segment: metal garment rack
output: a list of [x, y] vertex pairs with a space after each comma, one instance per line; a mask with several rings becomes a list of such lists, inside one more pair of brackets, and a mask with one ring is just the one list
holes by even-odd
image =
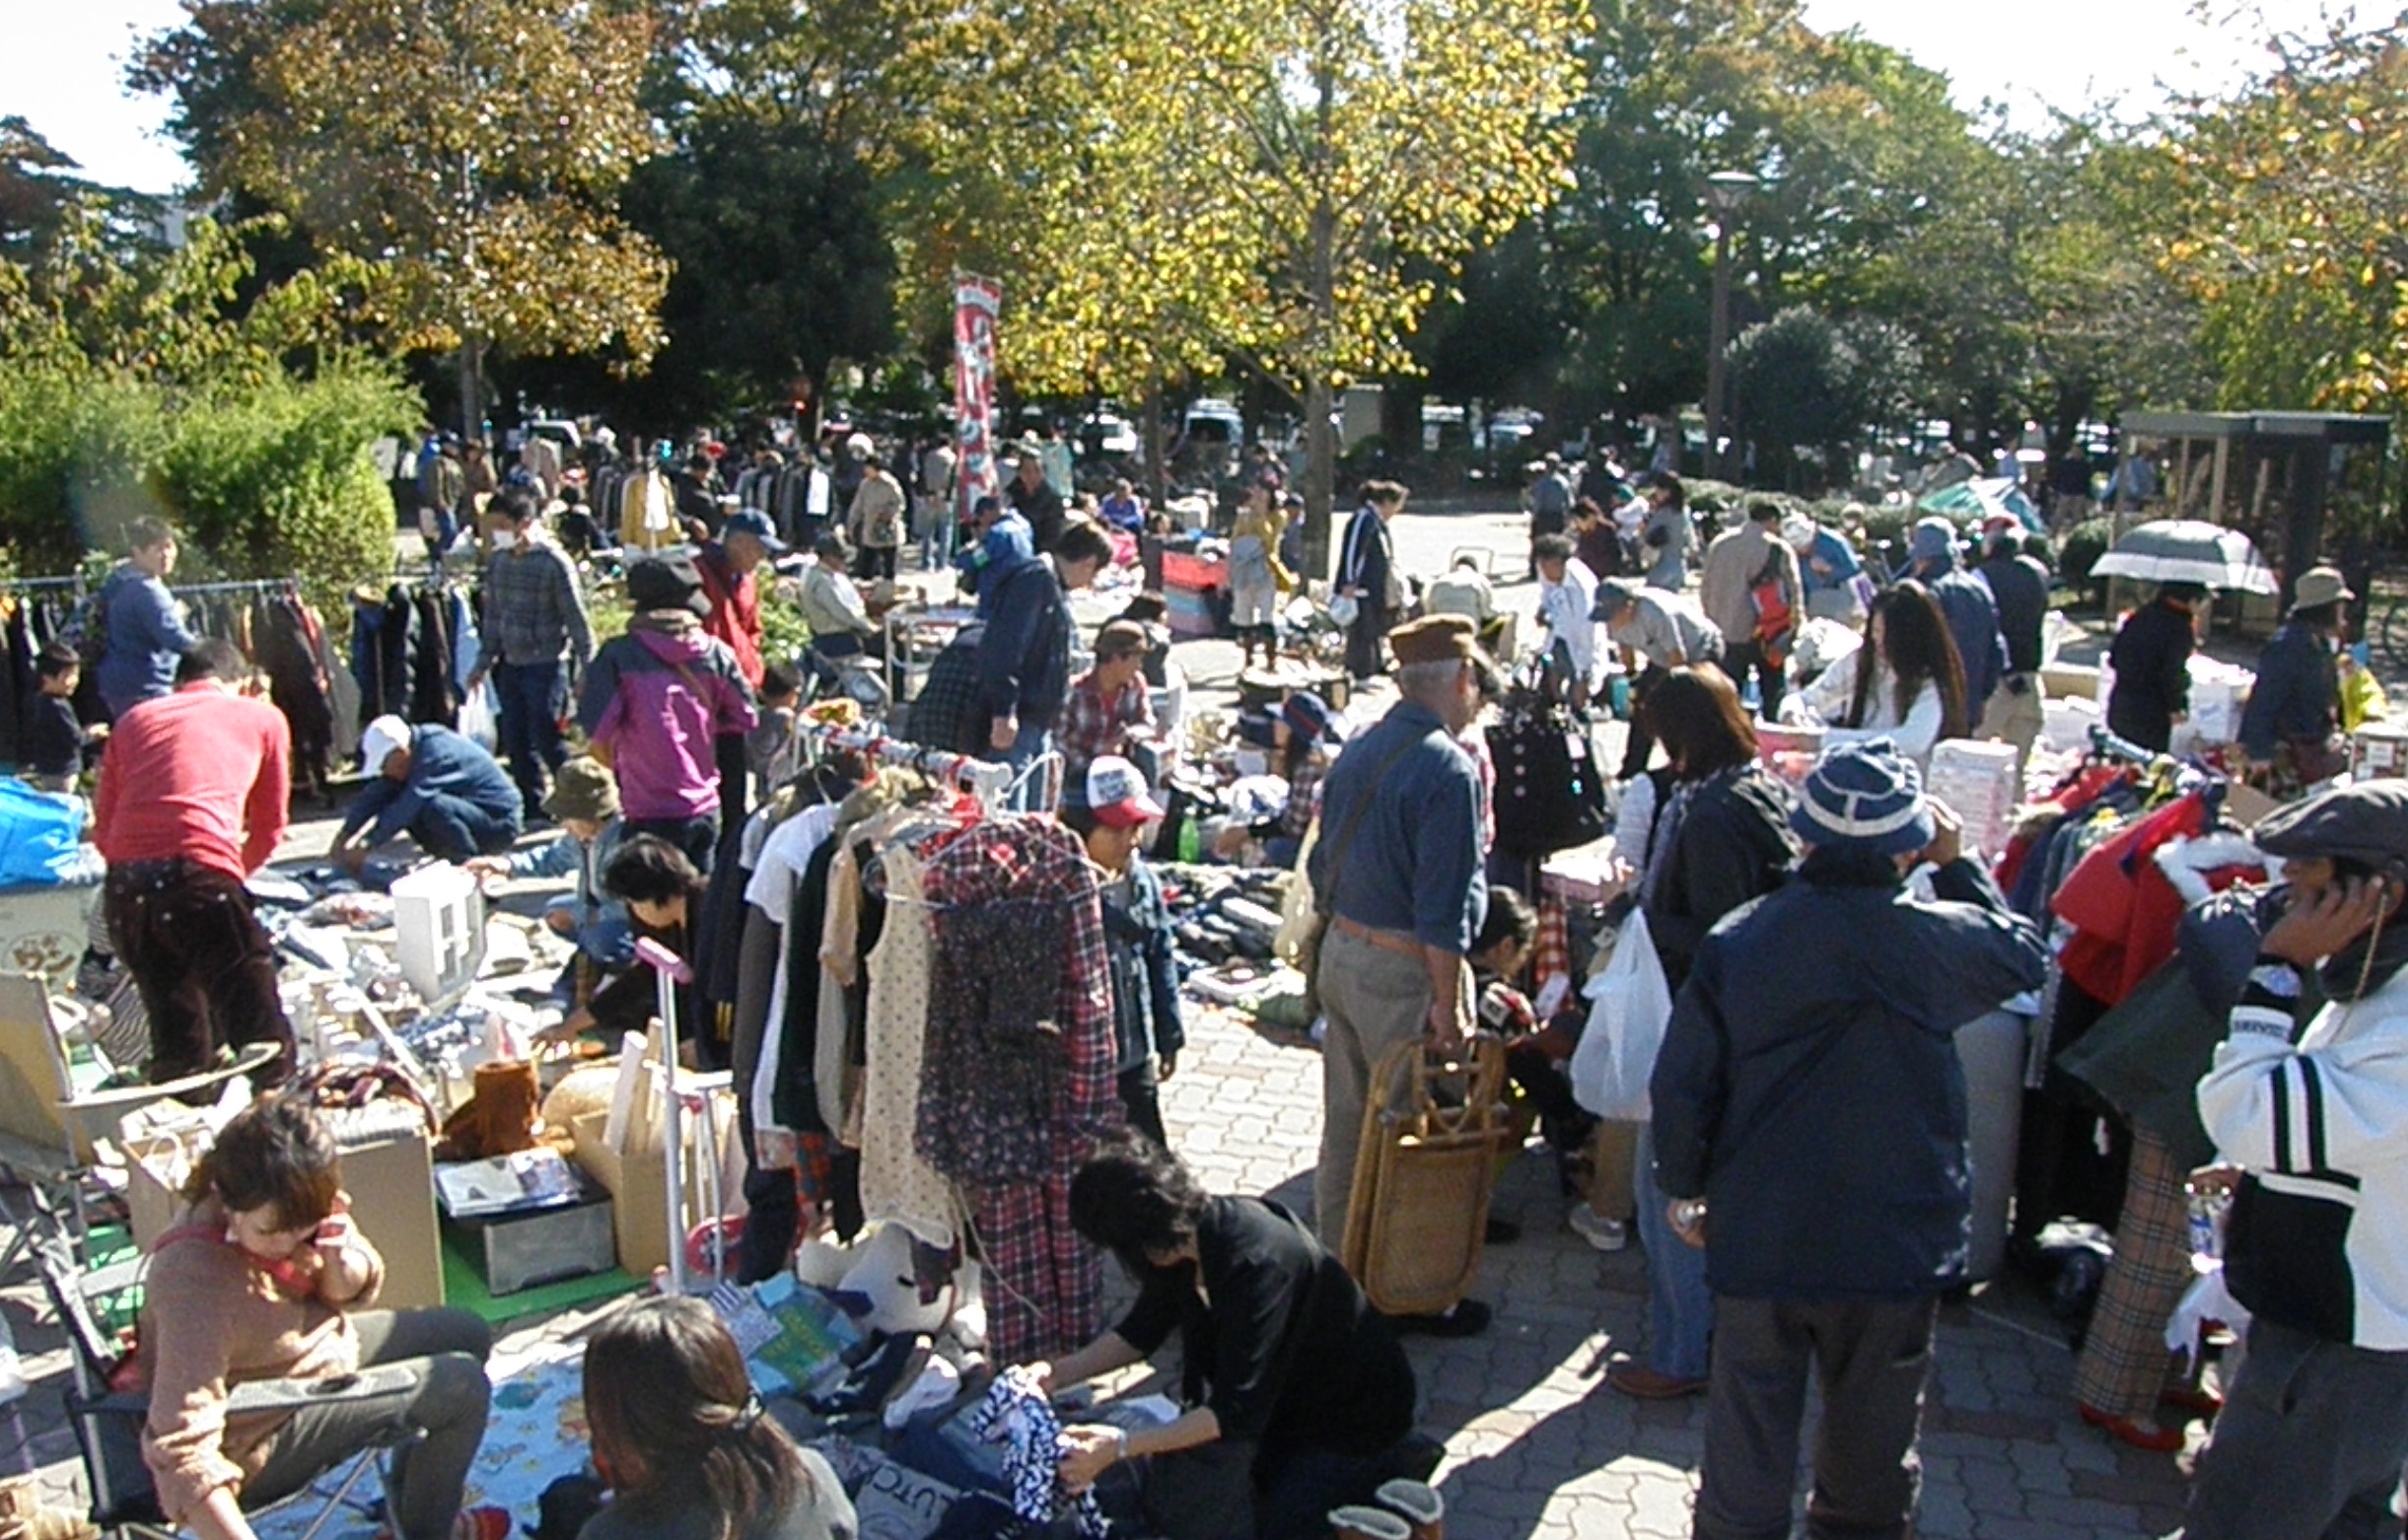
[[830, 727], [806, 720], [797, 724], [797, 737], [821, 753], [835, 751], [854, 752], [873, 764], [885, 763], [909, 768], [966, 791], [987, 807], [998, 807], [1017, 780], [1009, 765], [981, 760], [968, 755], [938, 750], [890, 736], [871, 729]]

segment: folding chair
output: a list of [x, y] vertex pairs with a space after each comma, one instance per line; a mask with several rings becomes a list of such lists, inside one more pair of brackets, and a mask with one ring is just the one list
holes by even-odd
[[119, 1071], [98, 1043], [71, 1055], [42, 979], [31, 973], [0, 974], [0, 1162], [27, 1182], [35, 1213], [24, 1218], [0, 1210], [16, 1231], [0, 1261], [0, 1277], [5, 1277], [43, 1229], [62, 1234], [79, 1250], [86, 1227], [85, 1194], [99, 1163], [97, 1144], [116, 1136], [125, 1117], [143, 1107], [215, 1089], [237, 1077], [248, 1077], [272, 1061], [281, 1050], [273, 1043], [247, 1044], [231, 1064], [169, 1082], [100, 1088]]
[[[79, 1443], [92, 1496], [91, 1520], [106, 1530], [145, 1540], [177, 1540], [161, 1511], [140, 1444], [149, 1407], [146, 1393], [114, 1391], [109, 1383], [123, 1358], [121, 1341], [101, 1322], [92, 1301], [127, 1292], [140, 1282], [141, 1258], [84, 1274], [70, 1251], [53, 1236], [35, 1247], [44, 1287], [70, 1344], [74, 1382], [64, 1395], [65, 1408]], [[408, 1392], [412, 1380], [408, 1369], [386, 1365], [334, 1379], [279, 1379], [248, 1382], [231, 1388], [226, 1399], [230, 1415], [289, 1412], [335, 1402], [376, 1399]], [[391, 1453], [420, 1441], [424, 1431], [405, 1426], [328, 1468], [341, 1471], [341, 1479], [298, 1538], [312, 1540], [343, 1509], [361, 1479], [373, 1467], [389, 1500]], [[318, 1496], [316, 1482], [284, 1498], [244, 1510], [253, 1522]]]

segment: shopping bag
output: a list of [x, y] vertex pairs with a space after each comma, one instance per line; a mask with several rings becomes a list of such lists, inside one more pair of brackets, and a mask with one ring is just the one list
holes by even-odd
[[498, 729], [490, 683], [484, 683], [466, 692], [458, 713], [459, 732], [491, 753], [498, 749]]
[[1571, 1062], [1571, 1080], [1576, 1100], [1593, 1115], [1610, 1120], [1649, 1121], [1652, 1116], [1648, 1087], [1672, 1011], [1668, 986], [1642, 912], [1634, 910], [1619, 932], [1609, 963], [1586, 987], [1592, 1003], [1591, 1015]]

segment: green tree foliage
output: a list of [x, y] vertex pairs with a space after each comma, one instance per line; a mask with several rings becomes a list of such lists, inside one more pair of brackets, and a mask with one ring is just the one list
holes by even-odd
[[[410, 427], [421, 408], [389, 368], [343, 352], [334, 342], [341, 297], [324, 272], [271, 288], [237, 314], [236, 296], [252, 273], [239, 232], [200, 220], [179, 251], [122, 259], [103, 236], [97, 214], [73, 208], [39, 264], [0, 261], [0, 535], [26, 571], [65, 571], [90, 550], [119, 548], [124, 523], [141, 514], [163, 514], [191, 533], [195, 565], [241, 576], [295, 576], [327, 592], [390, 565], [392, 505], [368, 451], [377, 436]], [[287, 367], [294, 358], [310, 365], [305, 376]]]
[[1849, 479], [1855, 448], [1871, 428], [1895, 421], [1913, 395], [1920, 355], [1900, 329], [1880, 323], [1838, 323], [1810, 306], [1792, 306], [1734, 339], [1731, 371], [1740, 436], [1756, 450], [1755, 479], [1791, 492], [1814, 490]]
[[475, 427], [478, 372], [485, 347], [534, 354], [614, 351], [640, 369], [660, 346], [657, 313], [669, 272], [657, 249], [619, 221], [611, 204], [630, 172], [658, 147], [638, 94], [652, 61], [656, 25], [650, 11], [549, 0], [187, 0], [188, 25], [152, 45], [134, 78], [178, 96], [177, 125], [202, 167], [204, 187], [242, 190], [290, 215], [324, 250], [378, 265], [372, 311], [397, 351], [460, 349], [464, 418]]

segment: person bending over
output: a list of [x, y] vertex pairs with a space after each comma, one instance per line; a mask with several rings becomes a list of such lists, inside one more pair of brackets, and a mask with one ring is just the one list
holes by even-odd
[[1413, 1371], [1391, 1328], [1338, 1262], [1291, 1213], [1269, 1200], [1210, 1195], [1178, 1158], [1139, 1136], [1122, 1134], [1102, 1147], [1072, 1179], [1069, 1215], [1082, 1237], [1112, 1252], [1140, 1287], [1140, 1297], [1119, 1324], [1069, 1358], [1032, 1366], [1049, 1393], [1147, 1359], [1177, 1330], [1184, 1368], [1184, 1415], [1168, 1425], [1133, 1434], [1095, 1424], [1064, 1429], [1061, 1480], [1073, 1494], [1087, 1491], [1113, 1464], [1143, 1456], [1137, 1476], [1146, 1524], [1169, 1540], [1301, 1540], [1327, 1534], [1330, 1507], [1368, 1499], [1382, 1479], [1417, 1472], [1408, 1446], [1416, 1389]]

